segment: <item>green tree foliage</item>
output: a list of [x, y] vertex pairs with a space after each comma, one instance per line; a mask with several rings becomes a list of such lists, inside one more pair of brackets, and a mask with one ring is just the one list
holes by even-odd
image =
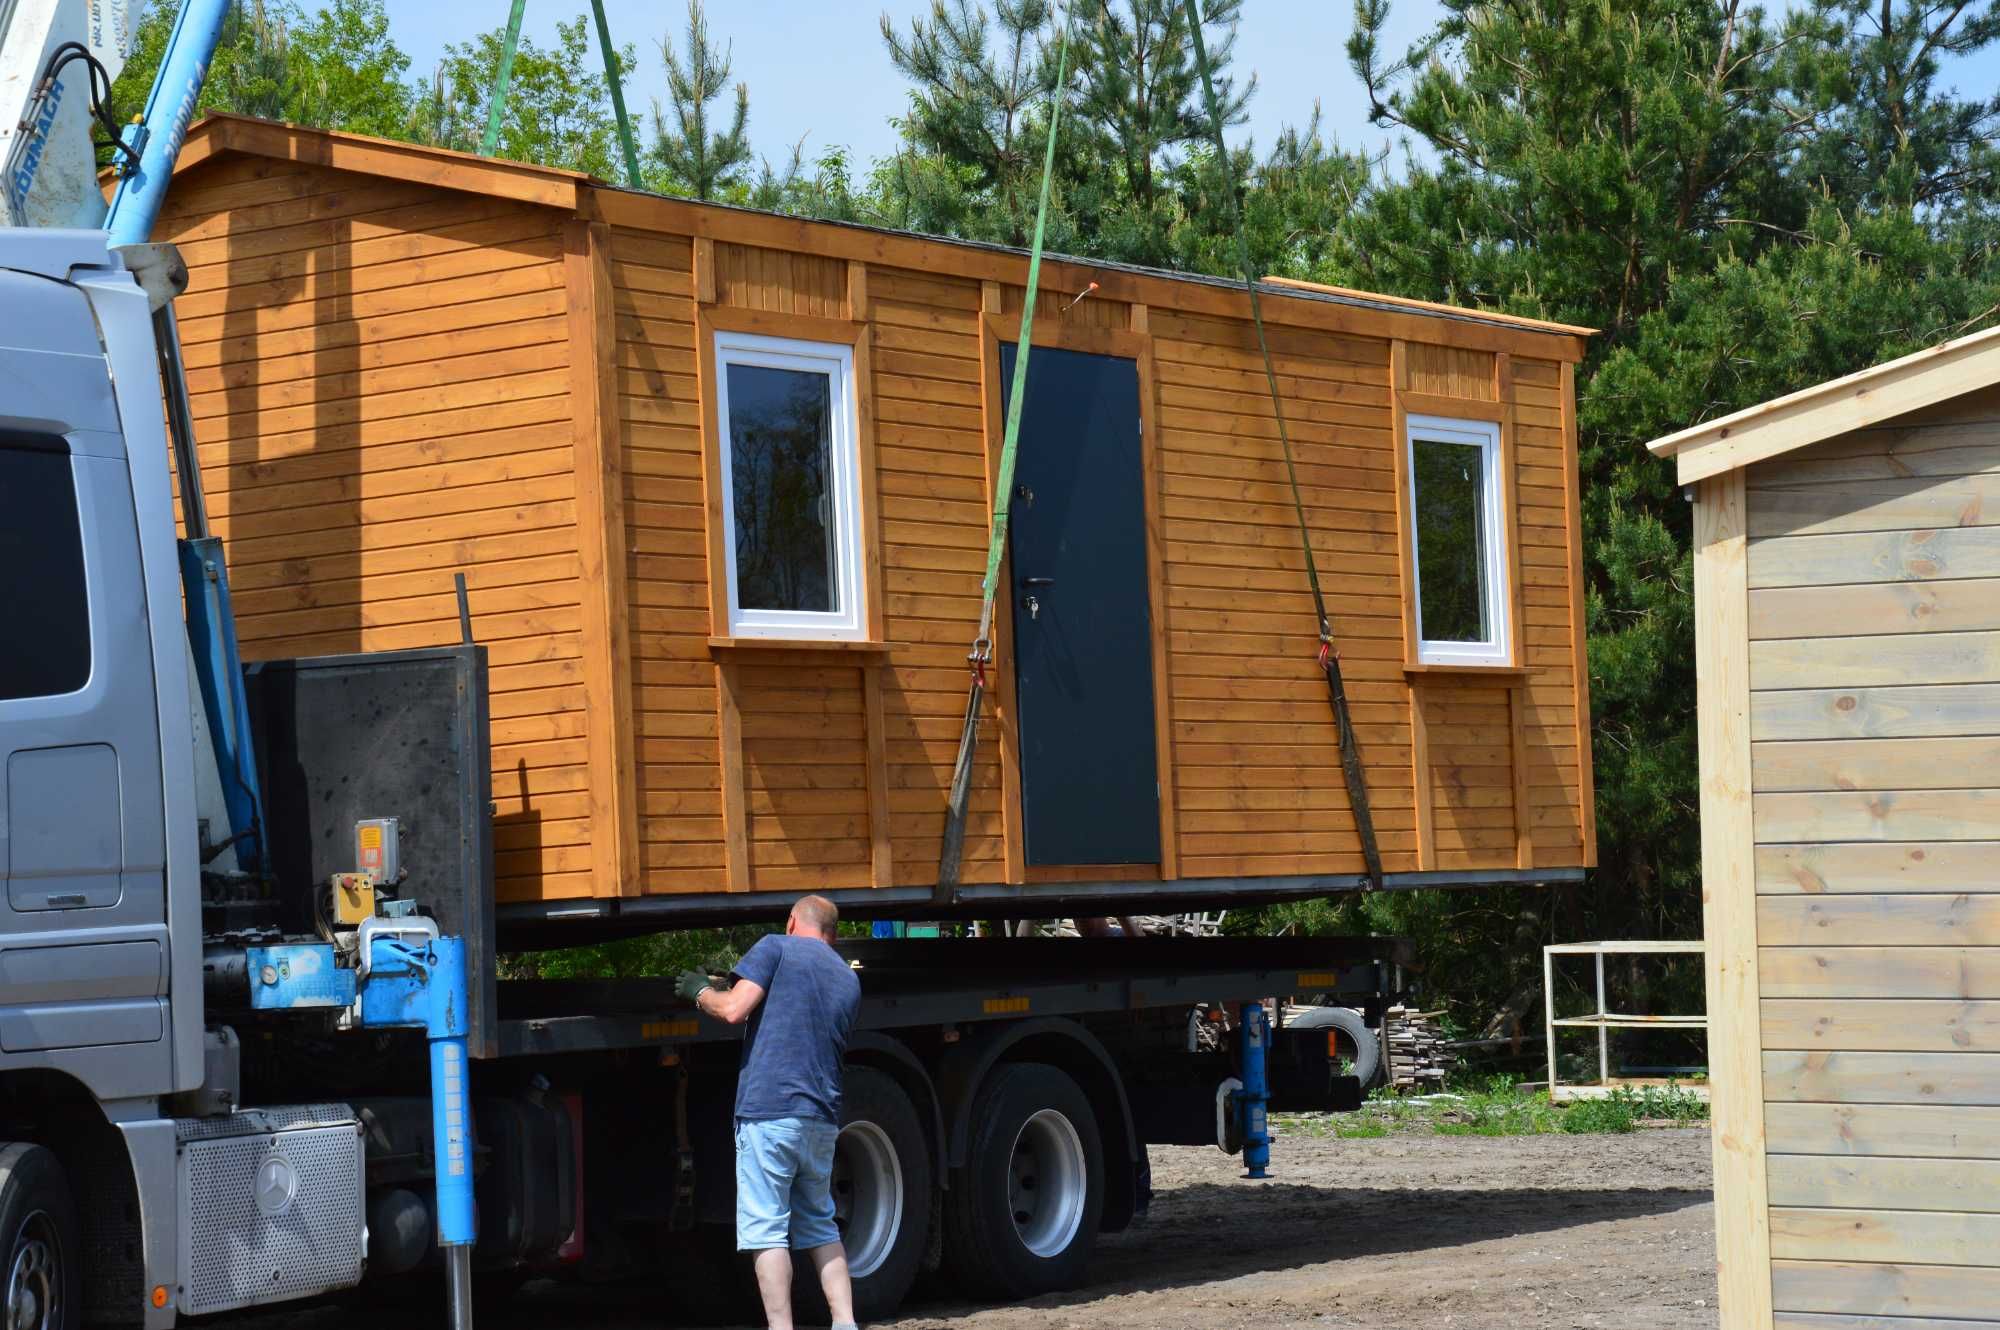
[[[621, 177], [616, 121], [589, 18], [581, 16], [569, 22], [558, 22], [554, 45], [545, 49], [525, 36], [517, 42], [496, 156], [581, 171], [612, 181]], [[484, 136], [505, 37], [502, 26], [448, 47], [428, 89], [420, 93], [404, 137], [462, 151], [477, 151]], [[619, 53], [621, 67], [630, 68], [636, 52], [629, 46]]]
[[677, 54], [670, 35], [661, 42], [672, 109], [671, 119], [655, 101], [652, 112], [655, 133], [654, 156], [665, 177], [654, 183], [670, 192], [683, 192], [707, 201], [738, 182], [753, 155], [747, 136], [749, 105], [747, 85], [737, 83], [727, 129], [712, 130], [709, 106], [725, 93], [731, 72], [731, 51], [725, 47], [719, 54], [712, 44], [700, 0], [689, 0], [686, 57]]
[[[410, 61], [391, 38], [384, 0], [335, 0], [310, 10], [288, 1], [266, 6], [263, 0], [248, 0], [231, 8], [198, 105], [199, 112], [224, 111], [379, 136], [403, 136], [413, 95], [404, 80]], [[148, 9], [140, 23], [136, 51], [114, 87], [113, 104], [121, 120], [139, 112], [156, 75], [179, 5], [163, 2]]]

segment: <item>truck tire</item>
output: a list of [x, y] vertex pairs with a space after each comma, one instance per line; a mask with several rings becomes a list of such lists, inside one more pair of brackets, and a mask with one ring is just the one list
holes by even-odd
[[945, 1196], [945, 1263], [960, 1289], [976, 1296], [1020, 1298], [1075, 1288], [1083, 1280], [1099, 1227], [1105, 1195], [1101, 1136], [1089, 1101], [1072, 1077], [1052, 1065], [1015, 1062], [994, 1069], [973, 1104], [966, 1166]]
[[[888, 1317], [899, 1307], [916, 1279], [929, 1239], [933, 1177], [931, 1149], [920, 1117], [908, 1094], [892, 1076], [868, 1067], [849, 1067], [845, 1076], [841, 1130], [833, 1170], [833, 1198], [849, 1265], [856, 1315], [863, 1322]], [[826, 1315], [826, 1307], [817, 1277], [808, 1259], [799, 1258], [793, 1300], [808, 1324]]]
[[5, 1260], [0, 1309], [8, 1326], [31, 1330], [74, 1330], [80, 1322], [82, 1248], [77, 1214], [64, 1170], [51, 1150], [27, 1142], [0, 1145], [0, 1258]]
[[1337, 1032], [1338, 1055], [1351, 1059], [1361, 1089], [1364, 1093], [1378, 1081], [1381, 1071], [1381, 1046], [1378, 1036], [1368, 1025], [1362, 1013], [1346, 1007], [1316, 1007], [1305, 1010], [1286, 1022], [1289, 1029], [1331, 1028]]

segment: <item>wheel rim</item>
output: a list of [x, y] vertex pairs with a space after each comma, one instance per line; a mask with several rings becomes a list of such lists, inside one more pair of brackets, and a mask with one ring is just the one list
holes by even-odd
[[62, 1254], [55, 1226], [47, 1213], [37, 1210], [25, 1217], [13, 1239], [6, 1289], [6, 1330], [51, 1330], [61, 1324]]
[[899, 1238], [903, 1216], [904, 1188], [899, 1156], [888, 1134], [874, 1122], [858, 1121], [843, 1127], [837, 1139], [831, 1178], [836, 1222], [841, 1231], [851, 1278], [867, 1278], [885, 1263]]
[[1029, 1117], [1016, 1136], [1010, 1163], [1009, 1188], [1010, 1207], [1017, 1234], [1029, 1251], [1037, 1257], [1052, 1258], [1067, 1249], [1075, 1238], [1082, 1221], [1088, 1184], [1084, 1147], [1072, 1122], [1056, 1109], [1044, 1109]]

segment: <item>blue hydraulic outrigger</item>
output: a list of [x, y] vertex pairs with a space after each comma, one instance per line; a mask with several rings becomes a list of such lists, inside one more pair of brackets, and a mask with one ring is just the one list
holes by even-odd
[[[362, 930], [353, 968], [340, 967], [328, 942], [251, 951], [253, 1005], [264, 1009], [337, 1006], [351, 1009], [362, 1028], [422, 1028], [429, 1040], [438, 1244], [446, 1254], [452, 1326], [471, 1327], [470, 1254], [477, 1235], [473, 1193], [468, 1081], [466, 964], [463, 939], [441, 936], [430, 920], [408, 919]], [[262, 799], [222, 543], [209, 530], [173, 304], [163, 299], [155, 316], [156, 341], [181, 493], [183, 526], [180, 559], [190, 645], [231, 826], [230, 845], [242, 870], [255, 874], [267, 868]], [[144, 112], [123, 130], [124, 153], [118, 185], [103, 222], [113, 247], [148, 244], [220, 36], [231, 0], [187, 0], [178, 14]]]

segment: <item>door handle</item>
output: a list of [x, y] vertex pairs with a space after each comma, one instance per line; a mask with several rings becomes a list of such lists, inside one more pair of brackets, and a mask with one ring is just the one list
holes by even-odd
[[1052, 587], [1055, 583], [1055, 579], [1051, 577], [1025, 577], [1020, 580], [1020, 585], [1025, 588]]

